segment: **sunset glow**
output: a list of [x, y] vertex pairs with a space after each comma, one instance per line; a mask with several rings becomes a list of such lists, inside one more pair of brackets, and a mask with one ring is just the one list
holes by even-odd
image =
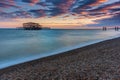
[[0, 1], [0, 27], [3, 28], [7, 28], [22, 27], [22, 24], [26, 22], [36, 22], [43, 26], [43, 27], [60, 28], [75, 28], [92, 27], [111, 26], [118, 26], [120, 25], [119, 21], [120, 17], [120, 1], [118, 0], [79, 0], [40, 0], [21, 0], [17, 1], [13, 0], [4, 0]]

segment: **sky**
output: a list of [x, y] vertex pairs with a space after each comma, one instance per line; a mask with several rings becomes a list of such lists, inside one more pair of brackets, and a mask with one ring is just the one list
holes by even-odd
[[7, 28], [22, 27], [22, 24], [28, 22], [34, 22], [38, 23], [44, 27], [59, 28], [68, 28], [66, 29], [73, 28], [77, 29], [82, 28], [97, 28], [105, 26], [109, 27], [120, 26], [120, 0], [0, 0], [0, 28]]

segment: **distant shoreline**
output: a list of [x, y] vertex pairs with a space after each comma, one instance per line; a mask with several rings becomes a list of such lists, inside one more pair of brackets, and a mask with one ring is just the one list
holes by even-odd
[[[35, 60], [28, 62], [27, 62], [13, 66], [0, 70], [0, 79], [4, 80], [7, 79], [8, 79], [7, 75], [12, 76], [8, 78], [13, 80], [18, 78], [22, 80], [27, 79], [39, 80], [43, 80], [49, 78], [49, 80], [57, 78], [54, 76], [57, 76], [58, 80], [63, 78], [66, 79], [80, 79], [85, 80], [84, 78], [90, 79], [91, 77], [91, 80], [98, 78], [105, 79], [106, 76], [108, 78], [106, 79], [112, 80], [109, 78], [113, 77], [113, 79], [115, 78], [120, 79], [120, 77], [114, 77], [117, 76], [117, 66], [120, 66], [120, 61], [118, 57], [120, 57], [120, 45], [119, 40], [120, 42], [120, 37], [118, 38], [112, 39], [104, 41], [84, 47], [72, 50], [59, 54], [52, 56], [47, 57], [40, 59]], [[109, 70], [115, 71], [114, 72], [111, 73], [107, 71]], [[115, 66], [114, 67], [114, 68], [111, 67]], [[30, 75], [29, 76], [29, 77], [26, 76]], [[108, 76], [106, 75], [109, 74]], [[23, 77], [18, 77], [21, 76]], [[112, 63], [111, 61], [112, 59]], [[66, 72], [67, 70], [67, 74]], [[103, 74], [105, 75], [102, 75]]]
[[[58, 29], [56, 28], [44, 29], [44, 28], [40, 30], [102, 30], [102, 28], [98, 29]], [[25, 29], [19, 28], [0, 28], [0, 30], [23, 30]], [[106, 29], [109, 30], [114, 30], [114, 28], [108, 28], [110, 29]]]

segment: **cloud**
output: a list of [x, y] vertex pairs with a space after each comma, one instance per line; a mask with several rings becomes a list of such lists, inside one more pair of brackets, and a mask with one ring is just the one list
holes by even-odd
[[4, 12], [0, 12], [0, 19], [3, 19], [1, 20], [5, 19], [9, 19], [12, 18], [10, 19], [15, 18], [31, 18], [31, 14], [25, 11], [17, 11], [13, 12], [8, 12], [10, 13]]
[[0, 7], [3, 8], [10, 8], [11, 7], [16, 8], [20, 8], [20, 7], [15, 5], [3, 3], [0, 3]]
[[45, 10], [45, 11], [48, 16], [51, 15], [56, 16], [56, 15], [69, 12], [69, 10], [74, 1], [75, 0], [45, 0], [45, 1], [37, 3], [37, 5], [39, 5], [47, 7], [49, 10]]
[[37, 3], [41, 0], [22, 0], [22, 2], [31, 3]]
[[61, 14], [65, 12], [61, 11], [63, 10], [59, 8], [52, 8], [51, 10], [47, 10], [45, 11], [48, 17], [49, 16], [56, 16]]
[[119, 26], [120, 24], [120, 14], [119, 14], [112, 16], [112, 17], [98, 20], [96, 20], [94, 21], [98, 24], [90, 24], [86, 26], [93, 26], [91, 27], [96, 26], [107, 26], [111, 27], [112, 26]]
[[85, 10], [88, 9], [94, 6], [96, 6], [107, 1], [108, 0], [76, 0], [76, 1], [71, 8], [71, 11], [74, 12], [79, 13], [83, 11], [87, 11]]
[[[38, 17], [49, 16], [53, 17], [51, 16], [58, 16], [62, 14], [75, 13], [80, 15], [81, 16], [87, 16], [85, 17], [92, 16], [100, 16], [105, 14], [107, 12], [102, 11], [105, 10], [109, 10], [107, 9], [111, 10], [111, 12], [115, 12], [116, 8], [112, 9], [109, 9], [111, 7], [115, 7], [113, 6], [119, 5], [120, 1], [114, 2], [115, 3], [103, 4], [105, 1], [106, 3], [110, 1], [107, 0], [20, 0], [24, 3], [28, 3], [33, 5], [33, 3], [35, 8], [36, 5], [40, 6], [45, 7], [41, 9], [39, 6], [38, 9], [31, 9], [24, 12], [28, 13], [33, 15], [30, 16], [33, 17], [37, 18]], [[2, 0], [4, 1], [0, 1], [0, 7], [3, 8], [13, 7], [16, 8], [22, 7], [22, 4], [21, 6], [16, 6], [16, 4], [17, 0]], [[26, 14], [21, 13], [21, 14], [25, 15], [26, 18]], [[26, 8], [23, 6], [24, 8], [22, 9]], [[17, 12], [16, 14], [18, 14]], [[9, 2], [6, 2], [7, 1]]]
[[11, 7], [15, 8], [19, 8], [21, 7], [16, 5], [14, 0], [3, 0], [1, 1], [0, 2], [0, 8], [10, 8]]
[[0, 12], [0, 19], [2, 18], [6, 18], [5, 17], [7, 18], [11, 16], [7, 14], [9, 13], [4, 12]]
[[10, 14], [11, 14], [13, 18], [31, 18], [31, 13], [24, 11], [17, 11], [9, 13]]
[[91, 11], [100, 11], [109, 10], [110, 9], [118, 6], [119, 8], [120, 4], [120, 1], [118, 1], [116, 2], [107, 4], [103, 4], [96, 7], [92, 9], [89, 10]]
[[46, 10], [42, 9], [32, 10], [28, 11], [32, 13], [30, 14], [33, 14], [33, 17], [40, 18], [38, 17], [49, 16], [50, 17], [59, 15], [63, 13], [61, 9], [54, 7], [56, 8], [52, 8], [47, 10], [45, 9]]
[[31, 5], [37, 4], [37, 3], [41, 1], [39, 0], [22, 0], [22, 2], [29, 3]]
[[[19, 18], [39, 18], [46, 17], [53, 18], [59, 16], [62, 18], [73, 18], [74, 20], [90, 18], [91, 19], [98, 17], [107, 16], [113, 16], [113, 17], [99, 20], [95, 19], [97, 20], [94, 22], [99, 23], [96, 25], [104, 24], [104, 25], [108, 24], [104, 22], [110, 22], [111, 20], [111, 24], [114, 24], [116, 21], [116, 24], [120, 24], [118, 22], [118, 18], [116, 18], [115, 19], [115, 15], [116, 15], [120, 14], [120, 0], [1, 0], [0, 3], [0, 18], [2, 19], [6, 18], [10, 19]], [[113, 20], [114, 23], [112, 23]], [[118, 15], [117, 17], [119, 17]], [[66, 15], [68, 16], [65, 16]], [[87, 22], [86, 23], [87, 25]]]
[[44, 10], [40, 9], [36, 10], [29, 10], [29, 11], [33, 16], [37, 18], [40, 17], [45, 16], [45, 14]]

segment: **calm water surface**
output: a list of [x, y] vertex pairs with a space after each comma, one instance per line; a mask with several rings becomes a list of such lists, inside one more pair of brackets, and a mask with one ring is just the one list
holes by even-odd
[[64, 51], [75, 48], [77, 46], [78, 46], [94, 42], [99, 40], [103, 40], [118, 36], [119, 34], [120, 36], [120, 31], [108, 30], [109, 31], [95, 30], [41, 30], [37, 31], [19, 30], [0, 30], [0, 69], [5, 67], [20, 63], [31, 60], [43, 57], [52, 55], [57, 53], [61, 51]]

